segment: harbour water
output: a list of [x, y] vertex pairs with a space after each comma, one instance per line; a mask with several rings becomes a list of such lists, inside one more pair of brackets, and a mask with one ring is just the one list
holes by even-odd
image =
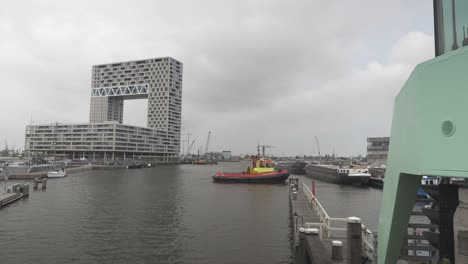
[[[31, 192], [29, 197], [0, 210], [0, 255], [4, 263], [292, 263], [288, 207], [288, 185], [244, 184], [214, 184], [210, 176], [219, 171], [237, 171], [245, 168], [247, 163], [221, 163], [217, 165], [198, 166], [190, 165], [164, 166], [148, 169], [126, 170], [96, 170], [77, 173], [61, 179], [50, 179], [47, 189]], [[317, 182], [317, 195], [331, 217], [359, 216], [370, 229], [376, 228], [379, 210], [381, 191], [370, 188], [345, 187]]]

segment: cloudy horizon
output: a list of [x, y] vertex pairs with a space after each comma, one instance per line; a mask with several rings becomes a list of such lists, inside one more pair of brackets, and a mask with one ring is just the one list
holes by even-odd
[[[394, 99], [411, 72], [417, 64], [434, 56], [432, 1], [294, 1], [205, 1], [65, 1], [50, 0], [46, 1], [18, 1], [10, 3], [0, 11], [0, 68], [2, 84], [0, 147], [5, 139], [11, 147], [24, 148], [25, 126], [32, 121], [36, 124], [58, 122], [89, 122], [91, 67], [96, 64], [169, 56], [183, 62], [182, 133], [190, 132], [196, 140], [195, 149], [205, 145], [208, 131], [212, 132], [210, 149], [214, 151], [231, 150], [235, 153], [253, 153], [257, 143], [276, 146], [267, 151], [276, 155], [317, 155], [314, 136], [319, 137], [322, 155], [333, 153], [342, 156], [366, 154], [366, 137], [389, 136]], [[146, 100], [125, 101], [124, 123], [146, 127]]]

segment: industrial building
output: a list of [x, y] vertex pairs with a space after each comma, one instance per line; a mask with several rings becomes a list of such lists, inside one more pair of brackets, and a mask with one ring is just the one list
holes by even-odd
[[390, 139], [389, 137], [369, 137], [371, 138], [367, 138], [367, 163], [372, 166], [379, 166], [386, 165], [387, 158]]
[[[91, 97], [89, 123], [63, 124], [51, 124], [31, 125], [26, 127], [25, 149], [31, 155], [56, 153], [70, 158], [83, 157], [90, 159], [123, 159], [136, 156], [165, 161], [177, 161], [180, 148], [181, 116], [182, 98], [182, 82], [183, 64], [170, 57], [96, 65], [92, 67]], [[124, 101], [134, 99], [148, 99], [147, 128], [142, 127], [123, 125], [123, 117]]]

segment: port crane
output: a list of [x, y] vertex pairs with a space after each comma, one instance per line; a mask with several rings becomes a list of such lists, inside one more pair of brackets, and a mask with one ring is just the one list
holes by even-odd
[[259, 157], [260, 155], [260, 146], [262, 150], [262, 155], [264, 158], [265, 154], [265, 149], [268, 148], [275, 148], [275, 146], [267, 145], [259, 145], [258, 143], [257, 149]]
[[208, 154], [209, 141], [210, 142], [211, 131], [209, 131], [206, 144], [205, 151], [205, 156], [209, 155]]
[[190, 155], [190, 151], [192, 148], [195, 142], [195, 141], [194, 139], [188, 148], [187, 155], [188, 157]]

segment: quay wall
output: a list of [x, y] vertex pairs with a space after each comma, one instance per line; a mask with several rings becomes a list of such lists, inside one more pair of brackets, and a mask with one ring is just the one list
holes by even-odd
[[[8, 178], [11, 179], [25, 179], [23, 180], [33, 179], [41, 177], [46, 177], [47, 175], [47, 170], [40, 170], [42, 171], [30, 172], [26, 172], [20, 173], [16, 172], [8, 172]], [[67, 173], [74, 173], [91, 170], [93, 169], [93, 165], [82, 165], [84, 166], [68, 167], [66, 168]], [[0, 180], [4, 180], [4, 177], [0, 177]], [[53, 167], [44, 167], [50, 169]]]
[[[8, 172], [8, 179], [32, 179], [40, 177], [47, 177], [47, 171], [51, 170], [57, 167], [62, 167], [66, 168], [67, 173], [74, 173], [84, 171], [93, 170], [126, 169], [128, 165], [122, 164], [123, 165], [115, 164], [111, 165], [107, 164], [95, 164], [90, 163], [86, 164], [77, 164], [71, 165], [59, 164], [64, 166], [49, 165], [29, 167], [25, 166], [19, 167], [6, 167]], [[167, 162], [160, 161], [152, 162], [153, 166], [156, 165], [176, 165], [181, 163], [176, 162], [166, 161]], [[0, 181], [4, 179], [5, 171], [0, 173]]]

